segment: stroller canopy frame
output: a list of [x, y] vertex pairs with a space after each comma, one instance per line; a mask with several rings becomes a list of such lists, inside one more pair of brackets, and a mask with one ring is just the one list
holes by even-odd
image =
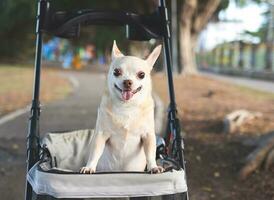
[[[43, 34], [47, 33], [58, 37], [69, 38], [79, 37], [80, 33], [80, 27], [88, 25], [107, 25], [126, 26], [126, 37], [130, 40], [146, 41], [153, 38], [158, 39], [162, 39], [164, 48], [164, 54], [167, 72], [169, 93], [170, 103], [168, 113], [168, 130], [165, 137], [166, 144], [169, 148], [167, 154], [178, 162], [183, 170], [185, 171], [185, 165], [183, 149], [184, 147], [183, 141], [181, 137], [181, 132], [180, 123], [177, 115], [172, 70], [170, 43], [171, 34], [170, 34], [168, 14], [165, 0], [159, 0], [159, 5], [154, 13], [147, 15], [141, 15], [129, 12], [98, 11], [96, 10], [79, 10], [75, 12], [59, 11], [55, 11], [51, 8], [49, 0], [39, 0], [38, 3], [36, 27], [36, 47], [35, 62], [34, 83], [33, 94], [30, 118], [29, 119], [29, 128], [27, 138], [27, 173], [39, 160], [39, 152], [41, 151], [39, 130], [40, 104], [39, 98], [40, 88], [41, 60], [41, 56], [43, 41]], [[25, 199], [29, 200], [33, 199], [33, 189], [30, 183], [26, 181]], [[189, 199], [187, 190], [184, 198], [185, 200]]]

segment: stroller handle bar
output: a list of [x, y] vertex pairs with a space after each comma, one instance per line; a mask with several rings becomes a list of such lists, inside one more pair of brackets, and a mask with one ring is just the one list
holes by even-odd
[[133, 40], [149, 40], [153, 38], [159, 38], [163, 36], [163, 32], [159, 25], [161, 23], [162, 23], [159, 11], [146, 15], [139, 15], [135, 13], [128, 12], [122, 11], [105, 11], [86, 9], [80, 10], [73, 12], [59, 11], [55, 11], [50, 8], [49, 4], [46, 4], [41, 11], [41, 16], [43, 16], [40, 21], [40, 25], [39, 30], [59, 37], [68, 38], [80, 37], [80, 27], [90, 25], [105, 25], [126, 26], [126, 35], [128, 39]]

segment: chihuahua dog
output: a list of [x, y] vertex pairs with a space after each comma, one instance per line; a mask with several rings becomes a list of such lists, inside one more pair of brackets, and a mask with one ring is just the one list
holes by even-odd
[[104, 92], [99, 108], [95, 130], [90, 147], [90, 154], [86, 166], [80, 169], [80, 173], [86, 173], [90, 174], [99, 171], [143, 171], [146, 169], [152, 173], [160, 173], [165, 170], [156, 164], [156, 140], [154, 124], [154, 102], [152, 98], [152, 86], [150, 73], [161, 51], [161, 45], [157, 46], [149, 56], [145, 60], [132, 56], [124, 56], [117, 47], [114, 40], [112, 51], [112, 59], [107, 78], [107, 86]]

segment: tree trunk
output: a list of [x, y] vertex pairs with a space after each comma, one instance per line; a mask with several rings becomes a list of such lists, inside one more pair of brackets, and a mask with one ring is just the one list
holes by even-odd
[[195, 58], [193, 46], [193, 42], [197, 42], [192, 40], [192, 22], [193, 24], [192, 17], [194, 16], [198, 1], [196, 0], [188, 0], [184, 2], [182, 6], [182, 10], [180, 28], [180, 41], [181, 63], [183, 67], [183, 74], [196, 74], [197, 72], [197, 67], [195, 62]]
[[222, 44], [220, 48], [221, 48], [220, 63], [220, 67], [223, 68], [225, 67], [225, 61], [224, 63], [225, 59], [225, 53], [226, 49], [224, 48], [226, 48], [225, 44]]
[[266, 45], [266, 50], [265, 59], [266, 61], [265, 70], [270, 71], [272, 70], [272, 59], [273, 61], [272, 57], [273, 55], [272, 53], [273, 49], [273, 45], [272, 42], [267, 42]]
[[220, 0], [187, 0], [182, 3], [181, 7], [180, 28], [180, 60], [183, 68], [182, 73], [186, 75], [193, 74], [197, 74], [197, 70], [195, 50], [198, 36], [210, 19], [220, 2]]
[[244, 53], [244, 46], [245, 46], [244, 42], [240, 41], [239, 42], [239, 60], [238, 67], [239, 69], [243, 69], [244, 65], [244, 57], [243, 59]]
[[266, 53], [265, 57], [266, 63], [265, 69], [271, 72], [273, 63], [272, 64], [273, 58], [273, 53], [272, 55], [273, 48], [274, 36], [273, 32], [274, 16], [274, 5], [269, 5], [270, 7], [270, 19], [268, 23], [267, 39], [266, 44]]
[[191, 31], [189, 26], [181, 26], [180, 37], [181, 64], [182, 64], [183, 68], [182, 74], [197, 74], [196, 58], [195, 55], [193, 44], [196, 44], [196, 42], [191, 36]]
[[258, 47], [258, 44], [252, 44], [251, 53], [251, 63], [250, 63], [253, 70], [256, 69], [256, 55]]

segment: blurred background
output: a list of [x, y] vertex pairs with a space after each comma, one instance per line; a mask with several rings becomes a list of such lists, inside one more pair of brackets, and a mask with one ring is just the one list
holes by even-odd
[[[172, 56], [177, 105], [184, 132], [190, 196], [192, 200], [224, 199], [247, 200], [274, 200], [274, 53], [273, 49], [274, 39], [274, 0], [167, 0], [168, 8], [171, 22], [170, 26], [172, 35]], [[160, 41], [152, 40], [145, 42], [128, 41], [125, 37], [125, 29], [121, 27], [90, 26], [81, 28], [81, 37], [68, 40], [45, 34], [43, 40], [41, 94], [42, 112], [40, 120], [41, 135], [53, 131], [58, 131], [93, 128], [96, 120], [97, 107], [105, 84], [105, 73], [107, 72], [113, 40], [117, 41], [118, 46], [124, 54], [133, 55], [145, 58]], [[0, 193], [3, 200], [23, 199], [25, 181], [26, 139], [30, 104], [32, 99], [32, 89], [35, 48], [35, 21], [37, 2], [28, 0], [0, 0]], [[76, 0], [50, 0], [51, 6], [58, 10], [74, 11], [80, 9], [123, 10], [144, 14], [153, 12], [158, 4], [158, 0]], [[169, 102], [164, 62], [161, 57], [156, 64], [153, 73], [154, 91], [160, 98], [166, 111]]]

